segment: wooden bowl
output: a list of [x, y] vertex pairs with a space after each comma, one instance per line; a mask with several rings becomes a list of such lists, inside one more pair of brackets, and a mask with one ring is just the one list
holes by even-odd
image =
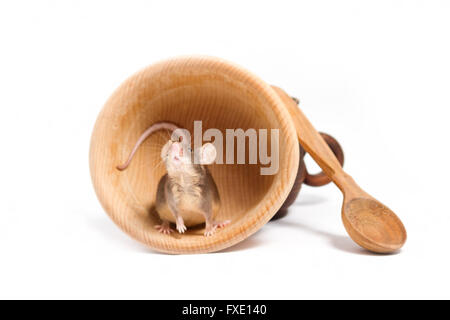
[[[273, 88], [254, 75], [240, 67], [217, 58], [205, 57], [184, 57], [164, 61], [148, 67], [129, 78], [116, 90], [106, 103], [98, 117], [92, 134], [90, 152], [90, 166], [92, 179], [96, 193], [104, 209], [115, 223], [130, 236], [158, 251], [169, 253], [200, 253], [216, 251], [234, 245], [254, 233], [271, 219], [284, 202], [293, 186], [299, 164], [299, 148], [295, 127], [280, 97]], [[169, 138], [167, 132], [159, 132], [149, 137], [139, 150], [129, 168], [121, 173], [115, 166], [124, 162], [141, 133], [152, 124], [159, 121], [171, 121], [193, 132], [193, 120], [203, 120], [203, 132], [209, 128], [216, 128], [221, 130], [241, 128], [245, 130], [250, 128], [279, 129], [279, 171], [273, 175], [260, 175], [260, 164], [215, 164], [209, 167], [219, 190], [222, 203], [218, 220], [231, 220], [231, 224], [209, 237], [204, 237], [202, 227], [191, 228], [184, 234], [164, 235], [155, 230], [154, 225], [160, 222], [154, 210], [156, 187], [165, 170], [160, 158], [161, 147]]]

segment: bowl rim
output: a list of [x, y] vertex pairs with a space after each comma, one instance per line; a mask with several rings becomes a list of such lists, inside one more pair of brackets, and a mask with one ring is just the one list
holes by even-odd
[[[240, 242], [256, 232], [273, 217], [286, 199], [294, 184], [300, 158], [297, 136], [295, 126], [287, 109], [276, 91], [260, 78], [240, 66], [217, 57], [192, 55], [167, 59], [148, 66], [133, 74], [118, 87], [104, 105], [96, 120], [91, 136], [89, 156], [89, 162], [91, 178], [97, 197], [103, 208], [117, 226], [133, 238], [153, 249], [160, 252], [176, 254], [183, 253], [204, 253], [218, 251], [234, 245]], [[150, 232], [145, 232], [145, 226], [138, 226], [123, 218], [123, 210], [132, 210], [119, 196], [113, 204], [112, 197], [105, 192], [112, 191], [105, 177], [105, 168], [102, 168], [103, 161], [97, 161], [98, 152], [101, 148], [102, 133], [105, 128], [104, 124], [107, 120], [107, 111], [111, 112], [113, 98], [118, 96], [144, 78], [144, 74], [167, 68], [177, 68], [185, 65], [212, 68], [219, 71], [235, 75], [248, 85], [252, 86], [259, 91], [266, 101], [266, 105], [270, 105], [279, 125], [280, 135], [284, 140], [288, 153], [280, 154], [280, 169], [266, 195], [258, 206], [252, 210], [252, 216], [248, 215], [240, 224], [225, 228], [211, 237], [206, 237], [199, 243], [192, 243], [192, 241], [183, 241], [183, 235], [177, 239], [171, 237], [161, 240], [151, 236]]]

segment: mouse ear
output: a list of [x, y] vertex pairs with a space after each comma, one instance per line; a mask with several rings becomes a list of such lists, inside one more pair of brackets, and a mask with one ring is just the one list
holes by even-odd
[[200, 163], [204, 165], [208, 165], [213, 163], [215, 161], [217, 154], [217, 152], [215, 146], [211, 143], [205, 143], [200, 149]]

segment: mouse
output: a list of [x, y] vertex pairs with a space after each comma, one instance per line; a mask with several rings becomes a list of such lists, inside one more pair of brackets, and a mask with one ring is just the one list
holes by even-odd
[[160, 130], [168, 130], [172, 132], [172, 137], [162, 147], [160, 156], [165, 166], [167, 173], [163, 175], [158, 183], [156, 197], [155, 208], [162, 222], [154, 227], [161, 233], [169, 235], [174, 231], [169, 223], [175, 223], [177, 231], [181, 234], [185, 233], [188, 226], [195, 226], [205, 222], [204, 236], [212, 236], [220, 228], [224, 228], [231, 220], [221, 221], [216, 220], [220, 207], [220, 198], [217, 186], [207, 166], [215, 162], [217, 154], [215, 146], [211, 143], [206, 143], [196, 149], [191, 148], [190, 135], [187, 135], [185, 130], [170, 122], [163, 121], [155, 123], [142, 133], [124, 164], [117, 166], [119, 172], [127, 169], [140, 145], [153, 133]]

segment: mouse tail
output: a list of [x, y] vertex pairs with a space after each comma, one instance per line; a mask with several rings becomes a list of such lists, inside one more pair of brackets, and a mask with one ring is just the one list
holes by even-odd
[[128, 167], [141, 144], [153, 133], [160, 130], [169, 130], [172, 132], [179, 128], [178, 126], [170, 122], [157, 122], [150, 126], [139, 138], [125, 163], [116, 167], [119, 171], [123, 171], [124, 170]]

